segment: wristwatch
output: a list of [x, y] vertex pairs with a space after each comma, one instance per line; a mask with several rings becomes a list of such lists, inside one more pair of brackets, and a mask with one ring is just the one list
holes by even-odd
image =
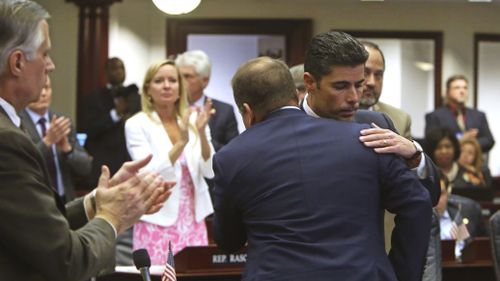
[[423, 152], [423, 150], [420, 144], [417, 142], [413, 140], [414, 141], [412, 141], [416, 149], [416, 152], [409, 158], [406, 160], [411, 160], [415, 159], [420, 156]]

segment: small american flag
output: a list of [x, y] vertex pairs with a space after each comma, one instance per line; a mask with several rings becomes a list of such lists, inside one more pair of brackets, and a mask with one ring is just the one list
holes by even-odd
[[169, 240], [169, 246], [167, 262], [165, 266], [165, 269], [163, 273], [162, 280], [163, 281], [177, 281], [176, 276], [175, 266], [174, 262], [174, 258], [171, 247], [171, 243]]
[[463, 218], [461, 211], [462, 206], [460, 203], [458, 206], [458, 210], [456, 214], [452, 224], [451, 233], [452, 237], [459, 241], [467, 240], [470, 236], [466, 226], [468, 220]]

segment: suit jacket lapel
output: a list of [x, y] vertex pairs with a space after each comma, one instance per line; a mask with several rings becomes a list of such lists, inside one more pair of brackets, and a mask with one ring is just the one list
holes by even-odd
[[35, 143], [39, 141], [41, 139], [35, 124], [29, 115], [25, 110], [22, 110], [19, 114], [20, 117], [25, 130], [30, 137]]
[[[42, 153], [35, 147], [35, 150], [39, 151], [40, 155], [41, 163], [45, 180], [47, 187], [51, 189], [58, 208], [65, 217], [66, 213], [64, 203], [59, 196], [56, 190], [49, 184], [47, 168]], [[21, 120], [21, 125], [26, 128], [23, 129], [29, 139], [32, 140], [31, 136], [33, 133], [40, 138], [33, 122], [27, 113], [28, 112], [24, 112], [24, 110], [19, 113]], [[6, 118], [10, 120], [4, 110], [0, 106], [0, 111]], [[11, 122], [10, 122], [14, 128], [16, 126]], [[36, 145], [32, 142], [34, 146]]]
[[466, 107], [465, 110], [465, 127], [466, 129], [473, 128], [480, 128], [481, 126], [480, 121], [479, 114], [476, 114], [477, 112], [471, 109]]

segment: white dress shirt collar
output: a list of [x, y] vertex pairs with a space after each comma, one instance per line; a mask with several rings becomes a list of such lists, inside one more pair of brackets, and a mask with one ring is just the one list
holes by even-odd
[[305, 111], [307, 115], [317, 118], [320, 118], [320, 116], [316, 114], [308, 104], [307, 99], [308, 101], [308, 93], [306, 93], [305, 98], [304, 96], [302, 107], [303, 105], [304, 111]]
[[41, 115], [28, 108], [26, 108], [26, 111], [36, 125], [37, 121], [38, 122], [40, 118], [45, 118], [46, 122], [50, 123], [49, 116], [49, 115], [48, 111]]
[[15, 126], [19, 128], [21, 124], [21, 120], [19, 116], [17, 114], [15, 109], [12, 105], [2, 98], [0, 98], [0, 106], [4, 109], [8, 116]]
[[301, 109], [297, 106], [284, 106], [280, 108], [277, 110], [288, 109], [295, 109], [299, 110]]
[[48, 130], [50, 126], [50, 122], [49, 115], [48, 111], [45, 112], [45, 114], [41, 115], [28, 108], [26, 108], [26, 111], [35, 125], [35, 127], [36, 127], [40, 137], [43, 138], [43, 136], [41, 128], [38, 122], [39, 122], [40, 119], [43, 118], [46, 120], [45, 125], [46, 130]]

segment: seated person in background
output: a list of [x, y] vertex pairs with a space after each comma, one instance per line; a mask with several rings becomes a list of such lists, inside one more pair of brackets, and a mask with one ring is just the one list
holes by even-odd
[[[457, 248], [456, 250], [459, 257], [461, 251], [465, 245], [471, 241], [471, 239], [488, 235], [482, 216], [480, 205], [475, 201], [471, 199], [457, 195], [449, 194], [450, 188], [446, 176], [443, 175], [441, 182], [441, 195], [437, 206], [436, 207], [440, 217], [440, 232], [441, 240], [456, 240], [458, 236], [463, 236], [464, 234], [458, 234], [459, 231], [457, 225], [461, 222], [457, 222], [456, 219], [460, 220], [461, 215], [461, 221], [466, 227], [468, 234], [463, 241], [458, 241]], [[460, 215], [456, 215], [460, 210]]]
[[481, 178], [484, 182], [487, 187], [491, 187], [491, 180], [492, 182], [491, 174], [487, 165], [483, 161], [483, 156], [481, 148], [477, 140], [472, 138], [462, 138], [460, 142], [461, 153], [458, 161], [462, 166], [466, 167], [470, 170], [476, 172]]
[[481, 176], [477, 173], [458, 163], [457, 161], [460, 155], [460, 145], [454, 133], [450, 130], [446, 128], [436, 128], [430, 131], [429, 131], [425, 138], [424, 150], [432, 159], [441, 171], [447, 178], [450, 184], [451, 188], [459, 187], [486, 187], [485, 183], [481, 180]]
[[204, 219], [213, 212], [212, 204], [207, 185], [203, 177], [213, 178], [212, 161], [214, 149], [210, 141], [210, 131], [208, 125], [212, 104], [209, 99], [204, 105], [204, 110], [188, 106], [188, 100], [185, 88], [185, 82], [178, 68], [173, 61], [164, 61], [151, 65], [147, 71], [144, 80], [141, 97], [142, 111], [127, 120], [125, 127], [125, 132], [127, 147], [132, 159], [139, 159], [152, 153], [154, 159], [142, 170], [149, 171], [155, 171], [161, 174], [164, 178], [175, 179], [177, 183], [172, 190], [172, 196], [158, 213], [141, 217], [140, 221], [134, 225], [133, 234], [133, 249], [146, 248], [150, 254], [152, 264], [161, 265], [166, 264], [169, 241], [172, 242], [173, 253], [175, 254], [187, 246], [204, 246], [208, 244], [207, 230]]

